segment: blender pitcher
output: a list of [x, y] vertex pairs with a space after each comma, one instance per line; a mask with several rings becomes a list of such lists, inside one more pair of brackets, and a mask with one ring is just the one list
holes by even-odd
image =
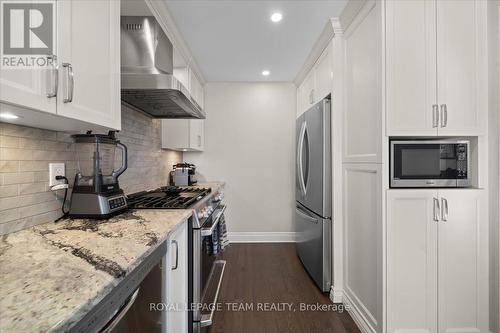
[[[107, 135], [101, 134], [94, 134], [90, 131], [85, 134], [72, 135], [76, 142], [77, 168], [71, 202], [70, 215], [77, 216], [86, 216], [97, 217], [108, 216], [119, 209], [126, 208], [126, 201], [123, 192], [119, 186], [118, 178], [127, 168], [127, 148], [115, 138], [115, 131], [110, 131]], [[120, 159], [115, 157], [116, 147], [121, 150], [121, 164], [118, 169], [114, 166]]]

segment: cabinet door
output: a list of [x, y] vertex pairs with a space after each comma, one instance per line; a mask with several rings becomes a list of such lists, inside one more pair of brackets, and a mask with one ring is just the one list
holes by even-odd
[[314, 92], [314, 98], [316, 102], [324, 98], [331, 93], [332, 89], [333, 82], [332, 63], [332, 56], [331, 54], [332, 42], [330, 42], [318, 60], [315, 66], [315, 84], [316, 88]]
[[190, 91], [191, 95], [195, 101], [199, 106], [203, 108], [203, 87], [202, 85], [194, 73], [194, 72], [190, 70]]
[[302, 90], [303, 100], [302, 98], [303, 106], [303, 111], [307, 111], [315, 102], [315, 73], [314, 69], [309, 72], [309, 73], [304, 80], [302, 86]]
[[475, 0], [463, 0], [453, 1], [437, 1], [437, 50], [438, 78], [438, 102], [441, 108], [446, 107], [446, 111], [442, 109], [439, 132], [440, 135], [477, 135], [482, 134], [485, 127], [487, 104], [487, 31], [486, 27], [487, 17], [486, 9], [487, 1]]
[[411, 0], [405, 1], [390, 0], [386, 2], [386, 55], [387, 63], [386, 67], [387, 107], [387, 135], [437, 135], [437, 113], [432, 109], [437, 102], [436, 79], [436, 1]]
[[190, 148], [194, 150], [203, 151], [204, 149], [204, 120], [200, 120], [196, 119], [194, 120], [190, 120], [190, 125], [189, 123], [190, 131], [189, 135], [190, 137]]
[[343, 138], [343, 163], [383, 163], [382, 150], [382, 128], [383, 114], [382, 93], [384, 89], [382, 79], [383, 49], [383, 34], [382, 9], [385, 3], [381, 1], [367, 1], [354, 21], [345, 31], [344, 87]]
[[[115, 129], [121, 129], [120, 76], [120, 2], [112, 0], [96, 1], [72, 0], [70, 1], [58, 1], [58, 12], [59, 60], [60, 70], [58, 104], [57, 111], [59, 115]], [[62, 64], [70, 64], [71, 68]], [[71, 77], [71, 69], [73, 73], [73, 81]]]
[[47, 95], [55, 89], [55, 78], [52, 78], [53, 73], [51, 69], [9, 69], [0, 66], [0, 102], [3, 102], [55, 114], [56, 112], [56, 97], [48, 97]]
[[166, 265], [166, 288], [165, 303], [170, 307], [175, 307], [175, 309], [170, 308], [166, 314], [167, 326], [167, 333], [187, 333], [188, 319], [186, 308], [188, 308], [188, 271], [187, 267], [188, 263], [187, 250], [188, 252], [187, 241], [187, 221], [177, 228], [168, 239], [168, 245]]
[[[412, 191], [404, 190], [387, 190], [387, 333], [400, 332], [437, 333], [437, 240], [438, 222], [434, 220], [434, 204], [438, 197], [437, 191], [433, 190]], [[460, 304], [464, 304], [463, 300]]]
[[344, 291], [346, 298], [351, 300], [352, 306], [357, 308], [361, 317], [366, 318], [366, 324], [372, 328], [372, 332], [383, 332], [384, 319], [383, 302], [384, 297], [383, 268], [383, 237], [384, 233], [382, 218], [382, 166], [378, 164], [351, 163], [353, 164], [343, 164], [343, 198], [344, 230]]
[[438, 271], [438, 291], [439, 333], [459, 332], [464, 333], [488, 333], [488, 327], [488, 238], [487, 234], [488, 220], [486, 203], [487, 198], [483, 190], [472, 190], [440, 190], [442, 214], [442, 220], [439, 224], [438, 255], [439, 266]]
[[298, 119], [303, 112], [303, 106], [302, 108], [303, 102], [302, 89], [302, 85], [300, 85], [297, 89], [297, 96], [296, 103], [297, 113], [297, 117]]

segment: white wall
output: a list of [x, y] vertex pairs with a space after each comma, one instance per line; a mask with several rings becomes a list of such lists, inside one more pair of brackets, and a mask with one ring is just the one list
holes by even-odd
[[184, 153], [184, 160], [196, 164], [199, 178], [207, 180], [220, 180], [226, 182], [227, 222], [230, 235], [235, 232], [292, 232], [294, 228], [293, 222], [295, 178], [294, 173], [296, 97], [296, 87], [290, 83], [208, 83], [205, 88], [205, 108], [207, 115], [205, 122], [205, 151], [201, 153]]
[[494, 333], [500, 333], [500, 292], [499, 287], [500, 283], [499, 279], [500, 271], [500, 254], [499, 243], [500, 233], [499, 220], [500, 216], [499, 211], [500, 202], [499, 195], [499, 168], [500, 142], [499, 138], [500, 124], [500, 106], [499, 99], [500, 93], [499, 76], [500, 72], [499, 63], [499, 25], [500, 1], [497, 0], [488, 2], [488, 14], [489, 54], [489, 158], [490, 214], [490, 331]]

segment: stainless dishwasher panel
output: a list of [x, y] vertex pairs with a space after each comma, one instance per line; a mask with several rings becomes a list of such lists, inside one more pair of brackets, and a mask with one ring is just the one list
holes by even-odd
[[298, 203], [296, 209], [296, 213], [297, 241], [296, 245], [298, 256], [311, 277], [323, 292], [329, 291], [331, 284], [331, 220], [322, 218], [309, 211]]
[[163, 327], [164, 317], [162, 311], [150, 311], [150, 303], [159, 304], [162, 302], [162, 271], [161, 264], [155, 265], [138, 287], [113, 316], [101, 331], [103, 333], [130, 333], [143, 332], [160, 333], [167, 329]]

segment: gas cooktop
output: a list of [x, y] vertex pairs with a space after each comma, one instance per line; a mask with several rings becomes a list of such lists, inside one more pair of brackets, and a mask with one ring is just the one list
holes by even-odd
[[188, 208], [211, 192], [211, 188], [191, 188], [170, 186], [166, 186], [150, 191], [144, 191], [135, 193], [128, 196], [127, 199], [128, 207], [134, 209], [184, 209]]

